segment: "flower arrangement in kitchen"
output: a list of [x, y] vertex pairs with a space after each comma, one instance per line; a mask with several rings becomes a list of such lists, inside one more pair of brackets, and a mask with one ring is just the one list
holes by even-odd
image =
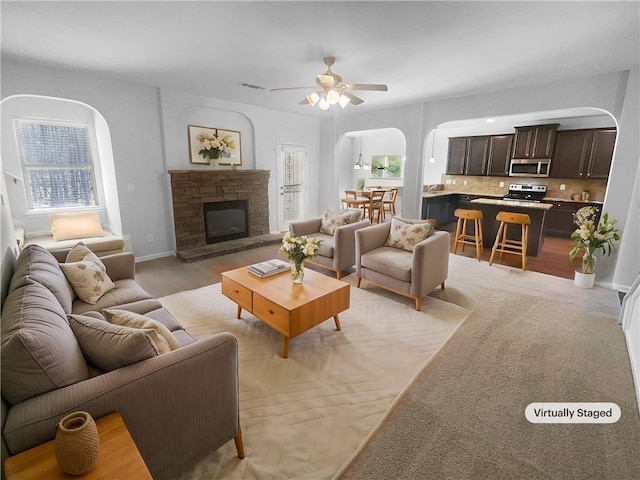
[[292, 266], [291, 271], [292, 279], [294, 283], [301, 283], [304, 276], [303, 262], [316, 256], [316, 253], [320, 246], [321, 241], [313, 237], [301, 236], [297, 237], [286, 233], [283, 238], [279, 253], [285, 254], [288, 258]]
[[601, 249], [603, 254], [610, 255], [613, 248], [613, 243], [621, 238], [615, 225], [617, 221], [609, 218], [608, 214], [604, 213], [599, 223], [596, 225], [596, 219], [599, 209], [594, 206], [586, 206], [579, 209], [574, 215], [574, 222], [578, 227], [571, 235], [571, 239], [575, 242], [573, 247], [569, 254], [569, 259], [572, 261], [581, 249], [585, 250], [582, 262], [582, 274], [589, 274], [595, 273], [596, 251]]
[[202, 149], [197, 153], [207, 159], [218, 159], [221, 153], [228, 153], [236, 148], [235, 142], [230, 135], [219, 135], [215, 133], [213, 134], [201, 134], [197, 136], [197, 140], [201, 143]]

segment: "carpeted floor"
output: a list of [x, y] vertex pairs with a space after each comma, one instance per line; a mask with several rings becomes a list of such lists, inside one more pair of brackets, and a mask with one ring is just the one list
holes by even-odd
[[[469, 313], [469, 309], [430, 297], [424, 300], [422, 312], [415, 312], [413, 301], [385, 293], [380, 294], [352, 287], [350, 309], [340, 314], [342, 332], [337, 332], [332, 318], [291, 341], [288, 360], [280, 357], [282, 340], [279, 334], [245, 311], [241, 320], [236, 319], [236, 305], [220, 293], [220, 284], [163, 297], [162, 302], [194, 336], [200, 338], [222, 331], [232, 332], [239, 340], [240, 384], [240, 417], [246, 456], [244, 460], [237, 459], [233, 442], [229, 442], [183, 474], [182, 479], [268, 478], [273, 479], [306, 478], [313, 479], [330, 478], [345, 463], [383, 416], [391, 404]], [[344, 280], [353, 283], [352, 275]]]
[[[571, 281], [549, 276], [451, 256], [451, 276], [446, 290], [432, 292], [432, 296], [474, 309], [470, 316], [416, 378], [363, 446], [336, 476], [342, 479], [635, 479], [640, 478], [640, 421], [623, 333], [617, 322], [619, 307], [616, 292], [599, 288], [585, 290], [575, 287]], [[621, 418], [616, 424], [531, 424], [524, 418], [525, 407], [532, 402], [614, 402], [623, 410]]]

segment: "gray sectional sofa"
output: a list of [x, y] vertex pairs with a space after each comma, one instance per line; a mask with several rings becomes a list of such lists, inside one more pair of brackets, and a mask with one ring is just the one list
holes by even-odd
[[[1, 403], [2, 453], [3, 459], [54, 438], [58, 421], [68, 413], [79, 410], [86, 411], [96, 419], [114, 411], [120, 412], [154, 479], [174, 478], [188, 466], [234, 438], [239, 458], [243, 457], [239, 421], [237, 338], [226, 332], [198, 341], [186, 332], [174, 317], [135, 282], [134, 256], [128, 252], [100, 258], [115, 288], [105, 292], [93, 306], [78, 298], [59, 265], [66, 257], [67, 251], [51, 253], [36, 245], [29, 245], [21, 252], [2, 308], [1, 331], [2, 398]], [[100, 347], [101, 331], [102, 326], [112, 328], [102, 315], [102, 309], [115, 308], [143, 315], [161, 323], [173, 334], [174, 349], [160, 354], [147, 345], [151, 352], [145, 359], [128, 358], [111, 343]], [[87, 357], [87, 336], [101, 351], [106, 362], [90, 361]], [[98, 330], [83, 330], [82, 346], [76, 329], [88, 325]], [[109, 365], [110, 372], [102, 370], [94, 364]]]

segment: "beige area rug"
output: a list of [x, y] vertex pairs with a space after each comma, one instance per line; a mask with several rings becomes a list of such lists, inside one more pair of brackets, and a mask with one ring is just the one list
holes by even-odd
[[422, 312], [415, 312], [413, 301], [375, 289], [356, 289], [351, 275], [344, 280], [352, 283], [350, 309], [340, 314], [342, 332], [336, 331], [332, 318], [291, 341], [288, 360], [281, 358], [282, 336], [243, 310], [242, 320], [236, 319], [236, 305], [221, 294], [218, 284], [165, 297], [160, 300], [193, 336], [200, 338], [224, 331], [233, 333], [239, 340], [240, 382], [240, 417], [246, 456], [244, 460], [237, 459], [233, 442], [229, 442], [183, 474], [182, 479], [285, 478], [330, 479], [355, 451], [384, 415], [394, 400], [470, 312], [465, 308], [429, 297], [422, 302]]

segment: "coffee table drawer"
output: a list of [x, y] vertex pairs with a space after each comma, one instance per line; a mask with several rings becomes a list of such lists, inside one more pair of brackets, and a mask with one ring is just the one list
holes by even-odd
[[289, 313], [287, 310], [271, 301], [257, 294], [254, 294], [253, 309], [253, 314], [261, 320], [286, 336], [289, 336]]
[[252, 310], [252, 294], [251, 290], [227, 278], [222, 277], [222, 293], [232, 300], [242, 308], [251, 312]]

